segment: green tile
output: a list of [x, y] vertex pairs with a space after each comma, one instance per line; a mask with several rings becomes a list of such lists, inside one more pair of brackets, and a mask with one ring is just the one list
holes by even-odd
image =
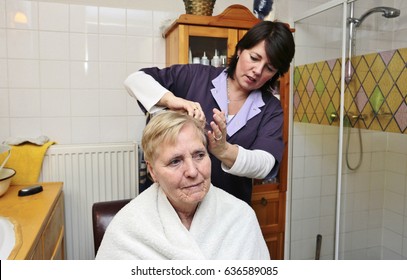
[[325, 84], [322, 78], [323, 77], [319, 77], [315, 87], [316, 91], [320, 97], [321, 97], [325, 89]]
[[374, 89], [374, 90], [369, 99], [370, 104], [372, 105], [373, 111], [377, 114], [384, 101], [384, 97], [379, 87], [377, 85]]

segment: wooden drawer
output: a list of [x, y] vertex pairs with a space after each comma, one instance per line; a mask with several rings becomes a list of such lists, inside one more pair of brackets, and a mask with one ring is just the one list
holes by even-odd
[[63, 205], [62, 194], [57, 202], [52, 214], [47, 225], [45, 229], [42, 237], [44, 245], [44, 259], [53, 259], [54, 253], [60, 242], [61, 236], [61, 232], [63, 235], [64, 226], [63, 228], [64, 220], [64, 216]]

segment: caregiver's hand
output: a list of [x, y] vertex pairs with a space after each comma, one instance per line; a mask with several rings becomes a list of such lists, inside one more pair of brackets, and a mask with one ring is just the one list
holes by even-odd
[[204, 124], [206, 120], [204, 112], [202, 110], [201, 105], [197, 102], [191, 101], [178, 97], [177, 97], [172, 93], [167, 91], [158, 103], [159, 105], [164, 106], [172, 110], [176, 111], [180, 110], [189, 113], [187, 114], [203, 122], [203, 124]]

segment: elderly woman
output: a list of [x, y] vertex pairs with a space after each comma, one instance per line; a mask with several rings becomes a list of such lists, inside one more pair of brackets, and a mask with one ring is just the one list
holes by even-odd
[[152, 118], [143, 133], [142, 144], [149, 172], [153, 180], [154, 184], [134, 199], [116, 215], [107, 229], [95, 259], [147, 259], [151, 260], [166, 259], [269, 259], [269, 253], [254, 212], [248, 204], [211, 184], [211, 161], [208, 154], [205, 132], [200, 121], [180, 112], [166, 111]]

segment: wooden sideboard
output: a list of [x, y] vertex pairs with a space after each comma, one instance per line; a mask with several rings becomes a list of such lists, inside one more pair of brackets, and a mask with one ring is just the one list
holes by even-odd
[[51, 182], [49, 183], [37, 183], [43, 186], [43, 191], [33, 195], [21, 197], [18, 196], [18, 191], [28, 186], [10, 186], [9, 190], [0, 199], [0, 216], [7, 217], [14, 223], [16, 235], [16, 244], [8, 259], [20, 260], [27, 259], [50, 260], [65, 259], [65, 236], [64, 232], [65, 228], [64, 217], [63, 182]]

